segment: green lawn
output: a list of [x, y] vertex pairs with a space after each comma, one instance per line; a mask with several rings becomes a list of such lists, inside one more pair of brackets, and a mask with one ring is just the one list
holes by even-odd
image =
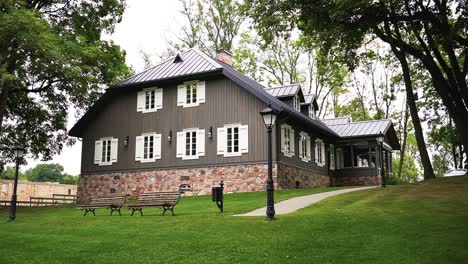
[[[147, 209], [144, 217], [137, 216], [131, 217], [126, 209], [123, 216], [108, 217], [106, 210], [99, 210], [96, 217], [90, 216], [84, 217], [76, 208], [20, 208], [16, 223], [0, 222], [0, 263], [231, 263], [454, 263], [468, 263], [468, 176], [438, 179], [414, 185], [391, 186], [335, 196], [291, 214], [277, 217], [277, 221], [265, 222], [263, 217], [233, 217], [233, 213], [242, 213], [265, 205], [265, 192], [225, 195], [225, 214], [220, 214], [208, 196], [184, 197], [175, 210], [177, 216], [160, 216], [161, 209]], [[290, 197], [331, 190], [331, 187], [305, 190], [284, 190], [275, 192], [278, 201]], [[0, 209], [0, 218], [7, 220], [8, 209]]]

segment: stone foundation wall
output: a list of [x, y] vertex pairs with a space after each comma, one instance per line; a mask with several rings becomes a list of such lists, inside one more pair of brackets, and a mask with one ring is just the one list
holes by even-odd
[[376, 176], [353, 176], [349, 177], [335, 177], [333, 180], [333, 185], [336, 186], [365, 186], [376, 185], [380, 185], [380, 177]]
[[[141, 193], [145, 192], [160, 191], [177, 191], [182, 184], [191, 190], [185, 192], [185, 195], [202, 195], [211, 194], [211, 188], [222, 180], [224, 181], [225, 193], [236, 192], [248, 192], [265, 190], [267, 175], [267, 164], [250, 164], [248, 165], [234, 165], [218, 167], [195, 168], [181, 169], [170, 169], [150, 171], [136, 171], [105, 173], [81, 175], [79, 181], [77, 198], [79, 202], [87, 202], [93, 197], [116, 195], [129, 195], [135, 198]], [[276, 183], [277, 166], [274, 164], [273, 173], [274, 180]]]
[[330, 177], [313, 171], [303, 169], [288, 165], [283, 164], [279, 164], [278, 169], [278, 183], [279, 187], [284, 189], [303, 188], [310, 188], [317, 187], [330, 186]]

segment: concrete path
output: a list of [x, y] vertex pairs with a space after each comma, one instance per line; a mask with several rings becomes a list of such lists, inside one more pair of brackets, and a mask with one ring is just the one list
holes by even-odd
[[[344, 189], [326, 192], [309, 195], [292, 198], [275, 204], [275, 211], [277, 215], [286, 214], [293, 212], [310, 205], [318, 202], [328, 197], [337, 195], [356, 191], [369, 189], [379, 187], [377, 186], [372, 186], [370, 187], [363, 187]], [[266, 212], [266, 207], [264, 207], [244, 214], [236, 215], [234, 216], [264, 216]]]

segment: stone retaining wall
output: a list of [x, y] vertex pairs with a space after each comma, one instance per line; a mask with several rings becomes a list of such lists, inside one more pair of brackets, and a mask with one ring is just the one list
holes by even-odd
[[330, 177], [314, 171], [303, 169], [296, 167], [284, 164], [279, 164], [278, 169], [278, 183], [279, 187], [284, 189], [303, 188], [308, 188], [319, 187], [330, 186]]
[[380, 185], [380, 177], [376, 176], [352, 176], [350, 177], [335, 177], [333, 180], [333, 185], [336, 186], [363, 186]]
[[[185, 195], [205, 195], [211, 193], [211, 188], [223, 179], [225, 186], [225, 193], [234, 192], [243, 192], [260, 191], [265, 189], [267, 174], [267, 164], [250, 164], [248, 165], [235, 165], [216, 167], [154, 170], [105, 173], [81, 175], [78, 186], [78, 202], [84, 202], [88, 201], [93, 197], [113, 195], [129, 195], [135, 198], [141, 193], [145, 192], [160, 191], [177, 191], [182, 184], [192, 191], [186, 191]], [[274, 164], [273, 173], [275, 183], [277, 168]]]

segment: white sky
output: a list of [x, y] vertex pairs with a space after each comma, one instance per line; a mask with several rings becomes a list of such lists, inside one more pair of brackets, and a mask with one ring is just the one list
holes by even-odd
[[[181, 6], [179, 1], [175, 0], [128, 0], [126, 9], [121, 23], [117, 25], [114, 34], [109, 37], [127, 53], [126, 58], [127, 64], [131, 66], [137, 72], [141, 71], [143, 67], [140, 51], [144, 51], [148, 53], [153, 54], [164, 50], [166, 39], [171, 39], [175, 37], [173, 33], [177, 31], [183, 21], [180, 12]], [[60, 155], [54, 156], [53, 160], [46, 163], [58, 163], [64, 166], [65, 172], [74, 175], [80, 174], [81, 158], [81, 142], [77, 141], [75, 145], [71, 147], [65, 147]], [[39, 160], [34, 160], [30, 159], [27, 166], [23, 170], [33, 167], [43, 162]], [[69, 118], [68, 129], [73, 126], [76, 121], [73, 117]]]

